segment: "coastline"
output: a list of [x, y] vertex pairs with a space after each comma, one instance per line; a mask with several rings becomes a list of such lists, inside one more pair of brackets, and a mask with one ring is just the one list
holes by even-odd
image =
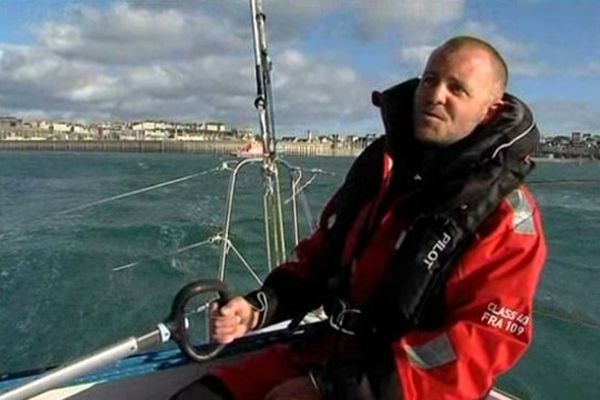
[[[251, 142], [242, 140], [185, 141], [181, 140], [67, 140], [63, 141], [35, 140], [0, 140], [0, 151], [42, 151], [65, 152], [120, 152], [143, 153], [185, 153], [234, 155]], [[293, 156], [330, 156], [355, 157], [359, 155], [366, 146], [363, 142], [351, 144], [345, 143], [338, 143], [296, 142], [278, 141], [277, 147], [278, 154]], [[585, 157], [573, 157], [569, 158], [553, 157], [532, 157], [533, 162], [544, 163], [574, 163], [595, 162], [598, 160]]]
[[[86, 140], [58, 141], [36, 140], [2, 140], [0, 144], [0, 151], [39, 151], [84, 152], [129, 152], [152, 153], [187, 153], [210, 154], [232, 154], [250, 142], [241, 140], [201, 141], [149, 140]], [[277, 142], [277, 150], [280, 154], [298, 156], [356, 156], [366, 147], [361, 144], [352, 145], [342, 144], [294, 142]]]
[[537, 163], [559, 163], [557, 164], [566, 163], [581, 163], [596, 162], [599, 160], [587, 158], [561, 158], [539, 157], [532, 157], [532, 160]]

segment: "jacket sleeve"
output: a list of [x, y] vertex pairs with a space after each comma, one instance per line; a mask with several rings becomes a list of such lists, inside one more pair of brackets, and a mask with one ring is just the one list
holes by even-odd
[[449, 278], [446, 288], [445, 298], [448, 314], [442, 327], [433, 331], [415, 330], [393, 343], [396, 358], [396, 367], [405, 400], [414, 399], [482, 399], [492, 387], [496, 378], [514, 365], [523, 354], [531, 341], [533, 296], [545, 261], [546, 249], [538, 211], [529, 193], [522, 188], [515, 191], [503, 202], [484, 226], [479, 230], [475, 241], [467, 251]]
[[[328, 281], [337, 270], [338, 258], [347, 232], [354, 219], [348, 217], [356, 214], [363, 203], [372, 193], [376, 193], [380, 182], [372, 177], [381, 175], [382, 156], [385, 143], [383, 138], [375, 141], [365, 149], [353, 163], [346, 176], [343, 184], [328, 202], [323, 211], [316, 231], [306, 239], [300, 242], [294, 250], [294, 257], [276, 268], [270, 273], [261, 289], [245, 297], [263, 313], [258, 327], [301, 316], [323, 305], [328, 296]], [[372, 179], [365, 180], [365, 176]]]
[[251, 297], [261, 293], [264, 297], [264, 303], [259, 305], [264, 313], [258, 328], [292, 318], [298, 317], [320, 306], [324, 300], [326, 279], [322, 277], [324, 270], [317, 268], [322, 264], [320, 258], [323, 239], [323, 231], [319, 228], [308, 238], [300, 242], [294, 251], [294, 258], [283, 263], [270, 273], [260, 290], [249, 295]]
[[321, 306], [325, 300], [327, 288], [327, 278], [331, 266], [325, 259], [325, 254], [324, 250], [329, 221], [334, 212], [337, 193], [328, 203], [321, 216], [318, 227], [310, 236], [299, 242], [289, 259], [271, 272], [260, 289], [247, 295], [246, 299], [257, 308], [261, 310], [261, 319], [257, 328], [289, 319], [298, 317]]

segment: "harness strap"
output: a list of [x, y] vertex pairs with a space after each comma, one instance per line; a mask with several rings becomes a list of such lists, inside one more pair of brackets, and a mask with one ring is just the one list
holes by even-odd
[[338, 298], [334, 303], [329, 314], [329, 326], [335, 330], [343, 334], [354, 336], [358, 333], [360, 320], [362, 312], [360, 309], [355, 308], [351, 308], [349, 304], [343, 300]]

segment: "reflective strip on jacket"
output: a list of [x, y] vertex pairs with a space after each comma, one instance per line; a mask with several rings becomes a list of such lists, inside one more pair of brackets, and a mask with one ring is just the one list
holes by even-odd
[[[474, 240], [455, 266], [447, 280], [444, 295], [445, 314], [443, 324], [435, 330], [413, 330], [391, 343], [401, 393], [396, 397], [406, 400], [435, 399], [479, 399], [489, 392], [498, 376], [513, 366], [523, 354], [531, 341], [533, 299], [545, 259], [546, 251], [539, 211], [529, 191], [523, 185], [508, 195], [479, 229]], [[303, 348], [301, 352], [287, 346], [278, 345], [267, 349], [232, 367], [220, 368], [214, 371], [239, 399], [260, 399], [272, 388], [288, 379], [305, 374], [328, 358], [329, 343], [315, 343], [312, 349]], [[378, 202], [376, 197], [360, 209], [345, 241], [344, 257], [351, 257], [351, 294], [356, 305], [364, 302], [376, 287], [384, 268], [402, 266], [388, 266], [397, 239], [408, 224], [393, 213], [394, 201], [388, 203], [390, 209], [383, 212], [377, 226], [358, 256], [353, 255], [353, 247], [362, 224], [369, 223], [369, 207]], [[319, 228], [296, 247], [296, 259], [285, 263], [271, 274], [285, 276], [285, 281], [293, 277], [298, 286], [303, 288], [303, 296], [292, 295], [290, 302], [314, 306], [319, 304], [326, 295], [326, 285], [321, 281], [325, 270], [334, 267], [322, 262], [327, 231], [337, 222], [331, 200], [323, 213]]]

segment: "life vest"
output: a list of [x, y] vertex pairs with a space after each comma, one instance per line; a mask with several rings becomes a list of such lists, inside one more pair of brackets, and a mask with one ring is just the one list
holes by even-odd
[[[348, 302], [352, 288], [348, 283], [351, 268], [343, 254], [361, 213], [373, 203], [409, 219], [395, 240], [386, 240], [386, 251], [393, 250], [391, 256], [381, 258], [384, 276], [367, 301], [349, 306], [361, 310], [352, 328], [358, 345], [365, 343], [366, 357], [349, 360], [332, 357], [331, 345], [350, 337], [340, 329], [341, 340], [311, 341], [317, 346], [298, 349], [283, 347], [268, 349], [242, 365], [215, 373], [244, 398], [262, 398], [273, 384], [312, 371], [329, 398], [351, 398], [356, 391], [357, 377], [367, 375], [377, 398], [397, 398], [398, 362], [403, 362], [397, 347], [402, 340], [415, 332], [435, 328], [444, 317], [443, 294], [449, 274], [484, 220], [498, 207], [500, 201], [520, 184], [533, 167], [528, 157], [534, 150], [538, 134], [531, 113], [525, 105], [513, 96], [504, 95], [505, 106], [495, 119], [466, 138], [446, 148], [433, 149], [420, 145], [412, 136], [412, 100], [418, 80], [411, 80], [373, 96], [374, 103], [380, 107], [387, 135], [375, 141], [354, 162], [343, 184], [325, 208], [316, 232], [297, 246], [298, 261], [291, 260], [271, 273], [260, 290], [246, 297], [262, 312], [261, 325], [295, 317], [324, 303], [333, 318], [338, 311], [334, 305], [340, 299]], [[265, 381], [264, 371], [255, 369], [261, 388], [238, 385], [247, 378], [249, 366], [266, 366], [279, 372]], [[358, 233], [365, 241], [358, 240], [352, 251], [358, 253], [370, 239], [368, 230]], [[394, 161], [390, 172], [383, 161], [388, 157]], [[373, 218], [377, 219], [377, 207], [373, 206]], [[378, 242], [371, 241], [371, 248], [379, 246]], [[367, 254], [375, 254], [378, 250], [374, 248]], [[253, 392], [256, 397], [241, 395]], [[364, 256], [367, 268], [369, 258]]]
[[[344, 183], [328, 207], [332, 211], [324, 213], [322, 223], [328, 226], [326, 239], [327, 260], [334, 265], [340, 262], [340, 254], [359, 209], [379, 194], [381, 180], [373, 178], [382, 176], [382, 159], [385, 153], [390, 155], [394, 161], [389, 192], [401, 191], [406, 199], [399, 203], [397, 212], [414, 216], [410, 225], [398, 238], [390, 265], [402, 265], [402, 268], [387, 268], [376, 293], [363, 308], [361, 330], [374, 331], [390, 339], [418, 326], [424, 327], [435, 326], [443, 316], [441, 296], [445, 281], [455, 261], [468, 246], [477, 229], [496, 208], [501, 200], [521, 184], [534, 165], [528, 156], [533, 153], [539, 135], [531, 112], [525, 104], [510, 94], [504, 95], [504, 107], [492, 122], [479, 128], [464, 139], [446, 148], [428, 149], [414, 140], [412, 133], [412, 99], [419, 80], [414, 79], [393, 87], [381, 93], [374, 93], [373, 102], [380, 107], [387, 135], [370, 145], [355, 162]], [[330, 279], [331, 291], [337, 296], [347, 296], [349, 266], [340, 266]], [[382, 318], [377, 309], [387, 309], [395, 318]]]

